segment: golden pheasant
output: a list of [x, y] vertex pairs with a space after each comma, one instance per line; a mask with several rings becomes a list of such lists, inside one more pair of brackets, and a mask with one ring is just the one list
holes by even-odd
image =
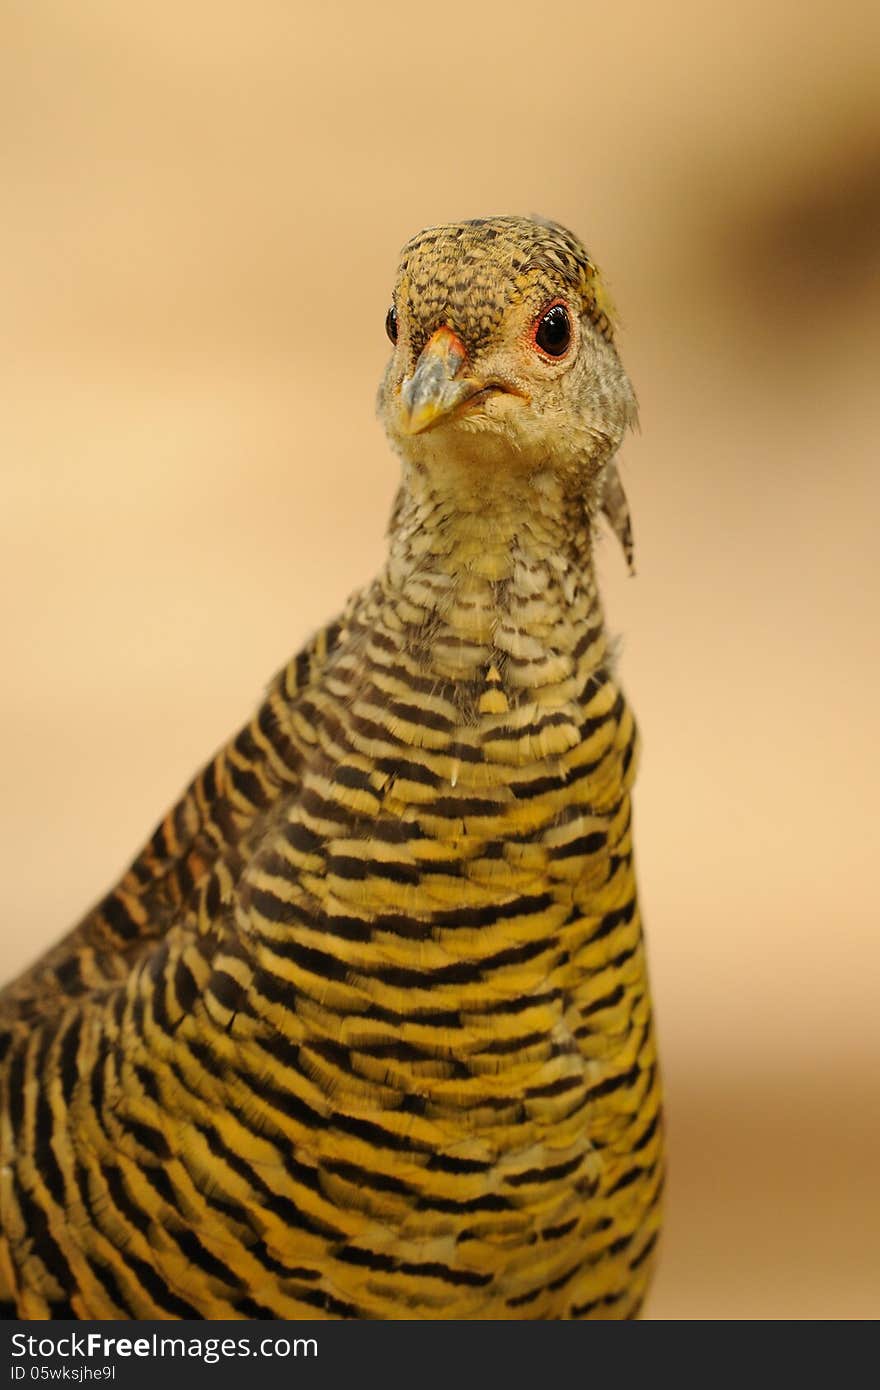
[[628, 1318], [639, 1312], [654, 1258], [663, 1174], [659, 1083], [632, 853], [631, 806], [636, 729], [614, 672], [593, 569], [595, 522], [603, 509], [630, 553], [629, 513], [613, 459], [636, 405], [614, 344], [613, 313], [597, 269], [576, 237], [558, 225], [507, 216], [426, 230], [404, 248], [386, 326], [394, 349], [380, 393], [380, 415], [403, 465], [384, 568], [275, 678], [253, 719], [198, 775], [118, 884], [66, 938], [0, 995], [0, 1301], [11, 1315], [36, 1318]]

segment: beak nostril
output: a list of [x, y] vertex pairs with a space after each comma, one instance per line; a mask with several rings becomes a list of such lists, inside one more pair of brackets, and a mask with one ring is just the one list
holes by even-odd
[[483, 389], [484, 383], [475, 379], [459, 375], [467, 360], [467, 351], [459, 336], [450, 328], [444, 325], [433, 333], [421, 353], [411, 376], [403, 382], [401, 389], [401, 426], [405, 434], [418, 434], [438, 421], [478, 392]]
[[444, 324], [431, 334], [420, 356], [420, 361], [425, 358], [442, 362], [450, 377], [454, 377], [466, 362], [468, 357], [468, 351], [460, 336], [449, 326]]

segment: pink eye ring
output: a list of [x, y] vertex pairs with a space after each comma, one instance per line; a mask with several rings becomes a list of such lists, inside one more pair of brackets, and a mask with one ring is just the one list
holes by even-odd
[[555, 301], [543, 311], [534, 326], [533, 337], [536, 348], [546, 357], [556, 360], [565, 355], [571, 343], [573, 332], [570, 314], [566, 305], [561, 301]]

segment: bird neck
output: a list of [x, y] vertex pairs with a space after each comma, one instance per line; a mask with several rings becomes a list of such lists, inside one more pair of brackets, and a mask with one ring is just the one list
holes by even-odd
[[443, 471], [407, 466], [391, 521], [389, 558], [381, 580], [391, 626], [421, 634], [429, 664], [444, 678], [472, 677], [480, 666], [499, 657], [512, 668], [519, 662], [523, 685], [534, 679], [539, 684], [558, 665], [553, 657], [573, 652], [589, 628], [603, 633], [602, 650], [596, 652], [597, 665], [604, 656], [604, 632], [592, 561], [592, 520], [582, 484], [550, 470], [515, 473], [453, 465]]

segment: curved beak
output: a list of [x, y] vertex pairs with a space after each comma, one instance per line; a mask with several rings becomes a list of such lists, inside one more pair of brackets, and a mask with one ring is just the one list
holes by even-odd
[[475, 378], [459, 375], [467, 360], [467, 352], [461, 340], [453, 330], [445, 326], [435, 331], [421, 353], [412, 376], [405, 380], [401, 389], [401, 427], [404, 433], [414, 435], [422, 432], [447, 416], [459, 406], [485, 388], [485, 383]]

